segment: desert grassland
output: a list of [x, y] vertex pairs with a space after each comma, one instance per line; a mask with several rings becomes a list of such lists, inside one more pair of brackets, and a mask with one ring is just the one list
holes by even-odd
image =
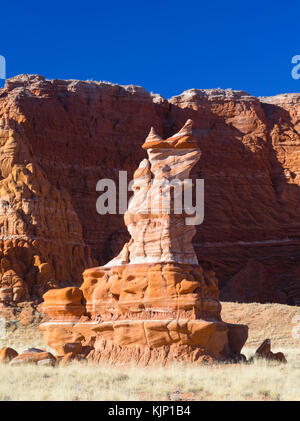
[[[249, 339], [242, 351], [248, 358], [253, 355], [257, 346], [267, 337], [272, 340], [272, 348], [274, 352], [283, 351], [289, 363], [283, 364], [254, 359], [253, 363], [203, 365], [199, 366], [176, 364], [165, 367], [137, 367], [130, 365], [123, 367], [114, 367], [81, 362], [74, 362], [68, 366], [48, 367], [30, 365], [18, 366], [0, 365], [0, 400], [11, 400], [72, 401], [81, 400], [85, 401], [168, 400], [287, 400], [300, 400], [300, 338], [293, 338], [292, 329], [296, 326], [291, 322], [295, 316], [300, 315], [300, 308], [273, 304], [249, 304], [223, 303], [222, 317], [226, 321], [237, 323], [245, 323], [249, 325]], [[35, 326], [10, 328], [6, 336], [0, 339], [0, 346], [12, 346], [19, 352], [28, 347], [40, 347], [52, 351], [43, 341], [41, 333]]]
[[256, 360], [253, 364], [218, 364], [211, 366], [174, 365], [167, 367], [153, 367], [141, 368], [130, 366], [121, 368], [82, 363], [77, 362], [65, 367], [14, 366], [4, 365], [0, 367], [1, 378], [0, 387], [0, 400], [31, 401], [37, 400], [46, 401], [56, 400], [61, 401], [91, 401], [162, 400], [280, 400], [300, 400], [300, 351], [293, 349], [289, 350], [285, 349], [289, 361], [287, 365]]

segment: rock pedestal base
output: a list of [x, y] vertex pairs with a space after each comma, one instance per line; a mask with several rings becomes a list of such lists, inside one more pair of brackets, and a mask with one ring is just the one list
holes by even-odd
[[67, 288], [48, 291], [44, 296], [43, 310], [50, 316], [50, 321], [41, 325], [47, 344], [56, 350], [59, 355], [65, 355], [65, 344], [81, 343], [83, 348], [89, 350], [88, 359], [115, 364], [125, 364], [132, 362], [141, 365], [175, 362], [202, 362], [211, 359], [223, 360], [238, 357], [248, 335], [248, 327], [244, 325], [234, 325], [222, 321], [220, 315], [221, 307], [218, 297], [217, 281], [213, 272], [206, 272], [198, 265], [188, 265], [169, 263], [156, 263], [158, 264], [125, 265], [107, 268], [103, 267], [87, 269], [84, 273], [84, 281], [81, 288]]

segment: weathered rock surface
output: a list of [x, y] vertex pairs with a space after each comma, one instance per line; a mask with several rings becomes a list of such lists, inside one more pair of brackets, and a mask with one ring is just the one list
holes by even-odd
[[0, 364], [9, 362], [14, 358], [18, 356], [18, 352], [16, 351], [12, 348], [8, 347], [3, 347], [0, 351]]
[[[118, 170], [126, 169], [130, 180], [138, 164], [146, 155], [139, 146], [153, 125], [159, 137], [167, 138], [178, 130], [188, 118], [193, 118], [196, 130], [197, 144], [202, 152], [201, 164], [195, 164], [191, 176], [205, 179], [205, 221], [197, 227], [193, 243], [196, 256], [203, 267], [214, 271], [220, 282], [221, 296], [242, 301], [276, 302], [298, 304], [300, 299], [299, 247], [300, 163], [299, 147], [300, 141], [300, 94], [287, 94], [269, 98], [256, 98], [243, 92], [227, 90], [190, 90], [167, 101], [158, 95], [153, 95], [138, 87], [92, 82], [49, 80], [33, 75], [21, 75], [7, 81], [5, 88], [0, 90], [0, 225], [1, 229], [0, 256], [9, 260], [8, 273], [2, 272], [0, 286], [0, 301], [13, 302], [39, 297], [52, 286], [80, 285], [82, 271], [87, 267], [105, 263], [118, 254], [129, 237], [123, 225], [122, 215], [97, 215], [95, 205], [98, 195], [95, 189], [97, 181], [102, 178], [118, 179]], [[257, 268], [261, 281], [267, 288], [261, 286], [257, 279], [251, 280], [247, 269], [253, 273], [253, 260]], [[263, 294], [253, 292], [258, 284]], [[245, 288], [244, 273], [248, 280]]]
[[[213, 271], [206, 271], [199, 265], [191, 243], [192, 238], [196, 231], [194, 225], [188, 225], [185, 211], [178, 212], [177, 196], [182, 194], [191, 170], [201, 156], [192, 129], [192, 121], [188, 120], [177, 134], [165, 140], [157, 138], [152, 130], [143, 146], [147, 151], [149, 162], [146, 158], [135, 173], [133, 188], [134, 194], [129, 207], [124, 216], [125, 223], [131, 235], [130, 241], [126, 243], [119, 255], [104, 266], [88, 269], [83, 273], [84, 281], [80, 289], [74, 287], [50, 290], [44, 296], [43, 308], [50, 317], [50, 321], [41, 325], [46, 343], [60, 353], [67, 354], [67, 343], [79, 342], [92, 348], [88, 355], [90, 360], [121, 364], [133, 361], [138, 364], [146, 365], [158, 362], [164, 364], [175, 361], [203, 362], [203, 356], [224, 359], [238, 357], [248, 335], [248, 328], [244, 325], [234, 325], [223, 322], [220, 315], [221, 306], [219, 300], [218, 282]], [[171, 183], [175, 178], [178, 188], [163, 200]]]
[[56, 358], [49, 352], [38, 350], [26, 350], [21, 353], [17, 356], [11, 360], [9, 364], [13, 366], [26, 364], [47, 365], [54, 366], [56, 363]]
[[59, 365], [62, 366], [68, 365], [73, 362], [76, 361], [82, 362], [84, 361], [88, 361], [84, 357], [72, 352], [67, 352], [59, 361]]

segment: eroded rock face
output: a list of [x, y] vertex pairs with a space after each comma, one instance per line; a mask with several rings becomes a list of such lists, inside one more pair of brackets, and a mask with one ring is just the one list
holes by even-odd
[[40, 300], [42, 296], [48, 289], [62, 285], [80, 282], [81, 272], [87, 264], [92, 262], [89, 249], [84, 242], [82, 236], [82, 229], [72, 205], [69, 193], [65, 190], [51, 183], [35, 157], [32, 149], [30, 133], [26, 132], [27, 121], [22, 109], [21, 102], [22, 94], [29, 98], [34, 98], [30, 91], [23, 87], [17, 87], [11, 91], [12, 84], [8, 83], [7, 89], [0, 90], [0, 245], [0, 302], [7, 305], [29, 300]]
[[[222, 298], [224, 287], [236, 284], [235, 274], [247, 271], [249, 261], [256, 261], [263, 267], [272, 285], [254, 300], [261, 302], [278, 302], [296, 304], [300, 302], [299, 229], [299, 167], [299, 132], [300, 94], [289, 94], [268, 98], [256, 98], [243, 92], [227, 90], [189, 90], [167, 101], [160, 96], [151, 94], [138, 87], [91, 82], [50, 80], [34, 75], [21, 75], [7, 81], [5, 89], [0, 89], [0, 163], [1, 179], [0, 224], [2, 241], [10, 241], [15, 257], [12, 269], [25, 283], [31, 297], [43, 294], [44, 287], [32, 293], [33, 285], [38, 285], [36, 267], [31, 261], [36, 254], [42, 263], [47, 263], [54, 276], [49, 276], [45, 283], [53, 278], [60, 286], [82, 283], [82, 272], [85, 268], [105, 263], [117, 255], [130, 237], [124, 226], [122, 215], [98, 215], [95, 206], [98, 195], [95, 188], [97, 181], [103, 177], [117, 181], [119, 169], [127, 169], [129, 180], [146, 153], [139, 147], [153, 125], [159, 137], [166, 139], [181, 128], [188, 118], [192, 118], [196, 129], [197, 144], [202, 152], [201, 164], [195, 163], [191, 176], [205, 179], [205, 221], [197, 227], [193, 242], [196, 256], [203, 267], [213, 270], [218, 276]], [[225, 299], [251, 300], [243, 288], [238, 287], [231, 296], [224, 292]]]
[[[118, 256], [104, 266], [87, 269], [84, 273], [84, 281], [80, 289], [74, 288], [51, 290], [44, 295], [43, 309], [50, 316], [50, 321], [41, 325], [46, 343], [60, 353], [65, 353], [65, 343], [81, 342], [83, 346], [91, 346], [88, 359], [118, 364], [127, 363], [131, 361], [144, 365], [160, 362], [164, 364], [175, 361], [201, 362], [206, 355], [219, 359], [237, 358], [247, 338], [248, 328], [244, 325], [233, 325], [223, 322], [220, 315], [221, 306], [219, 300], [218, 282], [213, 271], [205, 271], [198, 263], [191, 242], [196, 226], [186, 224], [186, 212], [178, 212], [177, 195], [182, 194], [191, 170], [201, 157], [192, 129], [192, 121], [188, 120], [177, 134], [165, 140], [157, 137], [152, 129], [143, 146], [147, 151], [149, 161], [144, 159], [135, 174], [133, 188], [134, 196], [123, 218], [132, 237]], [[164, 199], [171, 182], [176, 178], [179, 188]]]
[[[300, 157], [298, 152], [300, 139], [299, 121], [300, 103], [300, 94], [279, 95], [271, 98], [255, 98], [243, 92], [216, 90], [191, 90], [169, 100], [172, 104], [172, 119], [177, 120], [179, 127], [186, 118], [193, 118], [197, 132], [198, 143], [202, 153], [201, 165], [196, 165], [192, 175], [198, 178], [203, 177], [205, 181], [205, 215], [203, 224], [198, 227], [193, 242], [199, 261], [209, 261], [217, 275], [220, 283], [221, 297], [228, 300], [251, 301], [251, 294], [259, 302], [286, 302], [296, 305], [298, 295], [291, 283], [296, 282], [300, 287], [300, 282], [294, 271], [299, 267], [297, 252], [299, 248], [299, 214]], [[249, 294], [236, 280], [236, 275], [249, 269], [253, 272], [253, 261], [264, 268], [258, 272], [265, 272], [263, 277], [266, 288], [259, 284], [258, 288], [263, 294], [255, 293], [257, 281], [252, 279], [249, 283]], [[233, 294], [227, 294], [230, 287]], [[231, 289], [235, 283], [237, 289]], [[250, 280], [250, 272], [246, 277]]]

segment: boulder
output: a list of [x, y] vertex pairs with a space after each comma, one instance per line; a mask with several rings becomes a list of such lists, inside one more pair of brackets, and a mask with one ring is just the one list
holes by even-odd
[[269, 339], [265, 339], [261, 345], [260, 345], [256, 351], [255, 356], [259, 358], [263, 358], [267, 360], [274, 361], [282, 362], [283, 363], [287, 363], [285, 356], [282, 352], [273, 353], [271, 350], [271, 340]]
[[14, 358], [18, 356], [18, 352], [13, 349], [14, 348], [7, 347], [3, 347], [0, 351], [0, 364], [9, 362]]
[[[32, 364], [47, 365], [51, 365], [54, 366], [56, 362], [56, 358], [49, 352], [32, 352], [28, 351], [21, 354], [17, 356], [10, 361], [10, 365], [15, 366], [15, 365]], [[41, 362], [44, 361], [44, 363]]]
[[84, 357], [79, 355], [72, 352], [70, 352], [62, 356], [64, 357], [60, 359], [59, 364], [61, 366], [65, 366], [70, 364], [75, 361], [83, 362], [88, 360]]
[[68, 354], [71, 353], [75, 354], [79, 354], [83, 351], [83, 347], [81, 342], [74, 342], [72, 343], [68, 343], [64, 344], [63, 348], [64, 354]]

